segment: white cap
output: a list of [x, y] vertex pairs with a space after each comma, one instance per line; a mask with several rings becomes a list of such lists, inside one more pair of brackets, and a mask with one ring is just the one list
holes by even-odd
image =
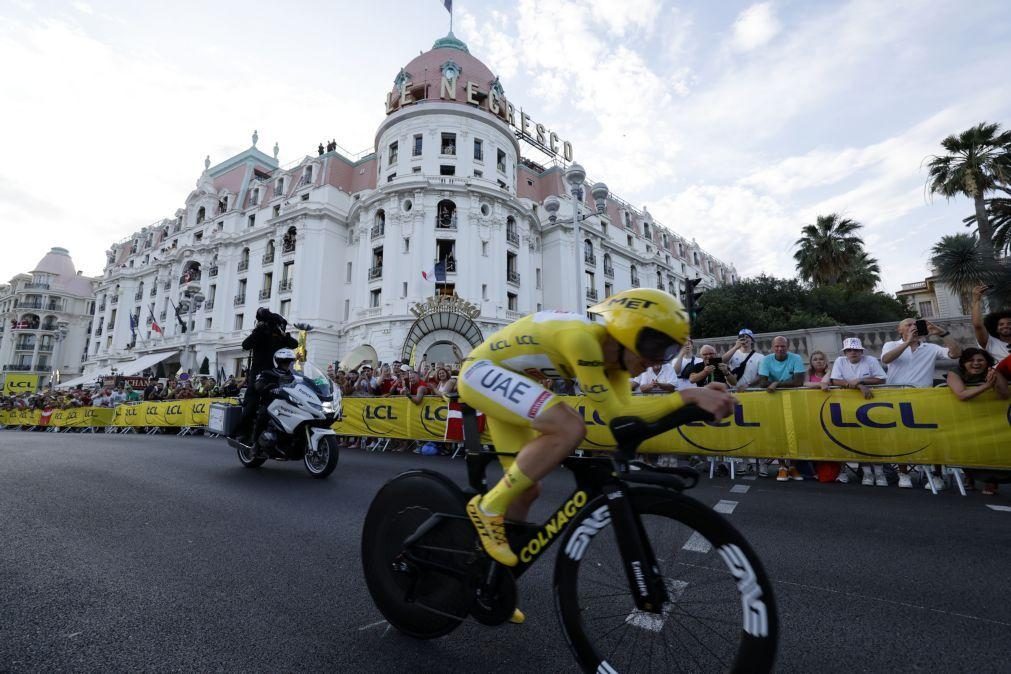
[[408, 366], [410, 365], [401, 365], [400, 370], [402, 372], [408, 372], [412, 369]]
[[859, 338], [851, 337], [843, 340], [843, 351], [850, 349], [864, 351], [863, 347]]

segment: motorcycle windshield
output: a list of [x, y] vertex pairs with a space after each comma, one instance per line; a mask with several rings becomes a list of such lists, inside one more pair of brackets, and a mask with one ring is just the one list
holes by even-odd
[[309, 362], [302, 363], [302, 375], [306, 384], [315, 391], [320, 400], [331, 400], [333, 396], [333, 390], [331, 382], [324, 372]]

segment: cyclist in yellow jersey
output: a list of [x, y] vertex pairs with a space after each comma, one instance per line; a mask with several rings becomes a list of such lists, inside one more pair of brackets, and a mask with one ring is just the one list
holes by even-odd
[[506, 470], [502, 480], [486, 494], [473, 497], [466, 509], [488, 554], [504, 565], [515, 566], [518, 561], [504, 534], [504, 516], [521, 520], [540, 491], [536, 483], [561, 464], [584, 439], [587, 430], [580, 414], [542, 385], [549, 378], [577, 379], [581, 390], [606, 421], [621, 415], [634, 415], [652, 422], [687, 404], [695, 404], [720, 420], [733, 412], [734, 399], [720, 383], [661, 396], [631, 396], [630, 379], [651, 366], [672, 360], [690, 334], [687, 312], [675, 297], [656, 289], [630, 289], [608, 298], [588, 310], [602, 317], [602, 323], [593, 322], [581, 314], [546, 311], [527, 316], [498, 331], [473, 350], [466, 359], [457, 384], [461, 399], [486, 415], [493, 443], [499, 452], [516, 453], [515, 460], [503, 459]]

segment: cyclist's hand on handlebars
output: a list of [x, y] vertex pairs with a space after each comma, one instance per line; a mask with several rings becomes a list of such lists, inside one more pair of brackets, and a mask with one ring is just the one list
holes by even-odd
[[711, 384], [705, 388], [687, 389], [681, 392], [682, 399], [689, 404], [693, 404], [712, 415], [718, 420], [726, 417], [733, 413], [735, 402], [734, 397], [727, 391], [725, 386], [721, 384]]

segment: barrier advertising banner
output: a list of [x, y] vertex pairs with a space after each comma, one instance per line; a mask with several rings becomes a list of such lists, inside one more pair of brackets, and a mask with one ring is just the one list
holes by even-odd
[[[889, 462], [1011, 468], [1011, 404], [990, 392], [969, 401], [958, 401], [947, 388], [935, 389], [877, 389], [869, 401], [857, 390], [807, 390], [740, 393], [734, 415], [720, 422], [689, 424], [649, 440], [640, 447], [641, 452], [840, 461]], [[404, 398], [344, 398], [342, 419], [333, 425], [335, 432], [346, 435], [437, 441], [443, 440], [447, 407], [441, 398], [427, 398], [419, 406]], [[578, 410], [587, 424], [588, 434], [582, 448], [592, 450], [612, 449], [614, 441], [601, 414], [583, 397], [566, 397], [566, 402]]]

